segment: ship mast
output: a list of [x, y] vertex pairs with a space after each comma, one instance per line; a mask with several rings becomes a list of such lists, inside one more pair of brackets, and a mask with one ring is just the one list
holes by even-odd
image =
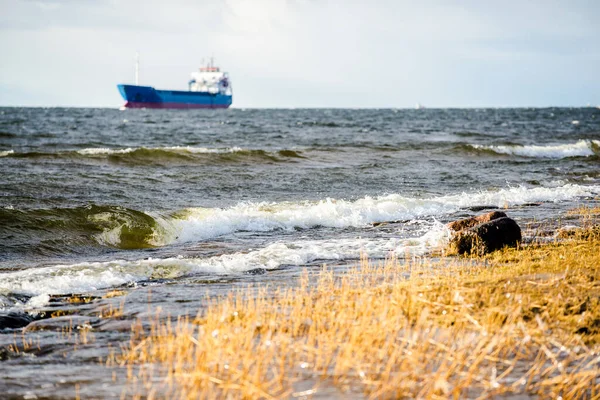
[[139, 85], [139, 52], [136, 52], [136, 56], [135, 61], [136, 59], [135, 68], [135, 84], [136, 86]]

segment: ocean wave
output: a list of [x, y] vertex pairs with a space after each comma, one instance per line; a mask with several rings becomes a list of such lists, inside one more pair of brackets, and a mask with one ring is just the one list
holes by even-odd
[[[586, 186], [557, 182], [551, 187], [511, 187], [502, 189], [417, 198], [393, 194], [377, 197], [366, 197], [353, 201], [326, 199], [316, 202], [245, 203], [224, 209], [192, 208], [167, 216], [160, 217], [155, 214], [109, 207], [99, 207], [88, 210], [77, 209], [73, 212], [79, 216], [78, 223], [92, 224], [87, 235], [110, 245], [124, 245], [157, 244], [203, 240], [240, 231], [258, 232], [326, 227], [365, 227], [374, 222], [405, 219], [421, 221], [423, 236], [388, 238], [368, 237], [278, 241], [257, 249], [234, 253], [193, 258], [177, 257], [66, 264], [0, 273], [0, 293], [22, 293], [29, 296], [86, 292], [154, 279], [175, 279], [194, 274], [239, 274], [259, 268], [269, 270], [287, 266], [300, 266], [319, 262], [355, 262], [363, 252], [371, 258], [384, 258], [392, 252], [398, 254], [422, 255], [439, 248], [448, 240], [448, 230], [441, 221], [449, 219], [452, 214], [466, 208], [483, 204], [498, 207], [507, 207], [536, 202], [557, 202], [600, 195], [600, 185]], [[59, 225], [64, 224], [64, 219], [55, 221]], [[15, 212], [19, 210], [5, 210], [2, 212]], [[39, 226], [46, 229], [51, 225]]]
[[329, 128], [341, 128], [358, 127], [359, 125], [351, 123], [345, 123], [330, 121], [300, 121], [295, 123], [295, 126], [311, 126]]
[[124, 154], [133, 153], [144, 150], [147, 151], [161, 151], [177, 153], [204, 154], [217, 154], [241, 152], [245, 150], [239, 147], [223, 148], [209, 148], [186, 146], [171, 146], [167, 147], [144, 148], [146, 147], [136, 148], [115, 149], [107, 148], [88, 148], [76, 151], [82, 155], [101, 155]]
[[91, 205], [86, 207], [21, 210], [13, 208], [0, 208], [0, 218], [3, 222], [0, 228], [0, 239], [6, 251], [25, 253], [29, 254], [60, 255], [70, 251], [77, 252], [81, 247], [100, 246], [122, 249], [140, 249], [161, 246], [173, 240], [168, 232], [169, 222], [157, 214], [153, 215], [139, 211], [117, 206], [105, 206]]
[[394, 194], [377, 197], [367, 197], [354, 201], [327, 199], [315, 202], [243, 203], [226, 209], [210, 208], [190, 208], [179, 212], [171, 223], [177, 233], [178, 241], [183, 242], [203, 240], [240, 231], [263, 232], [282, 230], [287, 231], [320, 227], [342, 228], [351, 227], [363, 227], [373, 223], [396, 220], [411, 220], [425, 218], [443, 218], [462, 209], [484, 204], [499, 207], [507, 207], [536, 202], [556, 202], [600, 194], [600, 186], [568, 184], [559, 186], [530, 188], [522, 186], [500, 189], [421, 198], [403, 196], [399, 194]]
[[219, 275], [239, 274], [260, 268], [270, 270], [285, 266], [300, 266], [315, 262], [333, 261], [352, 262], [357, 261], [364, 252], [374, 259], [381, 259], [392, 253], [404, 255], [421, 255], [446, 243], [449, 231], [442, 224], [434, 223], [428, 232], [419, 237], [404, 239], [360, 239], [297, 240], [292, 243], [278, 242], [256, 250], [203, 258], [194, 258], [174, 257], [161, 259], [123, 260], [116, 260], [108, 262], [86, 262], [68, 265], [60, 265], [16, 271], [0, 274], [0, 293], [17, 293], [42, 299], [44, 295], [82, 293], [150, 280], [163, 279], [175, 279], [194, 274], [202, 273]]
[[487, 151], [499, 154], [513, 155], [523, 157], [535, 158], [558, 159], [573, 157], [587, 157], [600, 154], [600, 140], [580, 140], [575, 143], [542, 146], [540, 145], [531, 145], [527, 146], [517, 145], [479, 145], [473, 144], [467, 146], [480, 151]]
[[228, 208], [190, 208], [168, 213], [141, 211], [115, 206], [92, 206], [62, 209], [36, 210], [0, 209], [0, 217], [3, 221], [0, 231], [0, 240], [5, 244], [5, 248], [18, 254], [31, 253], [48, 255], [79, 251], [84, 246], [98, 246], [125, 250], [167, 246], [174, 243], [197, 242], [240, 232], [256, 232], [293, 231], [323, 227], [330, 228], [364, 228], [378, 222], [401, 220], [436, 219], [444, 220], [453, 214], [467, 208], [484, 205], [502, 208], [537, 202], [557, 202], [600, 195], [600, 185], [567, 184], [560, 182], [550, 186], [532, 188], [521, 186], [501, 189], [418, 198], [394, 194], [376, 197], [366, 197], [353, 201], [334, 199], [315, 201], [269, 203], [244, 202]]
[[480, 132], [470, 131], [458, 131], [453, 133], [454, 135], [462, 137], [494, 137], [494, 135]]
[[246, 149], [238, 147], [218, 148], [211, 148], [187, 146], [170, 146], [166, 147], [143, 147], [118, 149], [112, 148], [87, 148], [74, 151], [68, 151], [55, 153], [35, 151], [31, 152], [17, 153], [12, 150], [0, 152], [0, 157], [5, 156], [20, 158], [62, 158], [69, 159], [76, 158], [103, 160], [114, 162], [143, 165], [152, 164], [159, 164], [175, 162], [206, 162], [210, 163], [217, 162], [246, 162], [250, 161], [265, 162], [283, 162], [290, 159], [305, 158], [299, 150], [284, 149], [276, 151], [270, 151], [259, 149]]

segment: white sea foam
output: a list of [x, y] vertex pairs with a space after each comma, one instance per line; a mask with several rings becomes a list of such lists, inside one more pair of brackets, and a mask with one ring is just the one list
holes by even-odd
[[[446, 243], [449, 234], [444, 225], [434, 221], [465, 207], [480, 205], [510, 206], [532, 202], [556, 202], [575, 199], [582, 196], [596, 196], [600, 194], [600, 186], [566, 184], [561, 186], [528, 188], [520, 186], [491, 191], [484, 191], [429, 197], [420, 199], [393, 194], [374, 198], [366, 197], [353, 202], [329, 199], [318, 202], [259, 204], [245, 203], [226, 209], [192, 209], [179, 219], [167, 222], [179, 230], [180, 240], [196, 241], [241, 230], [262, 231], [320, 226], [336, 227], [363, 226], [379, 221], [406, 219], [423, 221], [427, 231], [419, 237], [407, 238], [369, 238], [279, 241], [251, 251], [204, 258], [189, 258], [175, 257], [163, 259], [115, 260], [108, 262], [87, 262], [69, 265], [61, 265], [0, 273], [0, 293], [17, 292], [37, 296], [66, 293], [87, 292], [148, 279], [175, 278], [194, 273], [233, 274], [258, 268], [273, 269], [285, 265], [302, 265], [318, 261], [357, 260], [362, 251], [372, 258], [382, 258], [393, 252], [399, 255], [421, 255]], [[46, 297], [39, 297], [30, 305], [38, 307]]]
[[462, 208], [481, 205], [491, 205], [502, 207], [534, 202], [555, 202], [573, 199], [579, 197], [600, 194], [600, 186], [566, 184], [561, 186], [529, 188], [521, 186], [498, 190], [464, 193], [442, 196], [421, 198], [407, 197], [398, 194], [376, 197], [367, 197], [354, 201], [328, 199], [316, 202], [284, 203], [243, 203], [227, 209], [216, 209], [194, 208], [186, 210], [185, 215], [171, 223], [179, 242], [203, 240], [239, 231], [267, 232], [280, 229], [285, 230], [302, 229], [320, 226], [337, 228], [366, 226], [371, 223], [395, 220], [410, 220], [422, 218], [441, 217], [455, 212]]
[[14, 150], [8, 150], [6, 151], [0, 151], [0, 157], [5, 157], [9, 155], [14, 154]]
[[[354, 201], [327, 199], [319, 201], [268, 203], [242, 203], [229, 208], [190, 208], [179, 212], [177, 217], [168, 218], [152, 212], [146, 213], [153, 217], [157, 224], [152, 235], [147, 238], [147, 244], [154, 246], [162, 246], [174, 243], [196, 242], [238, 232], [269, 232], [278, 230], [291, 231], [298, 229], [308, 229], [320, 226], [332, 228], [365, 227], [373, 223], [397, 220], [441, 219], [464, 208], [483, 205], [500, 207], [508, 207], [526, 203], [539, 202], [556, 202], [600, 194], [600, 185], [575, 185], [557, 181], [548, 183], [546, 187], [527, 188], [523, 186], [511, 187], [503, 189], [419, 198], [394, 194], [377, 197], [367, 197]], [[130, 227], [127, 221], [117, 226], [113, 226], [94, 236], [100, 244], [117, 247], [121, 245], [123, 227]], [[104, 214], [94, 218], [105, 218]]]
[[165, 147], [160, 149], [177, 152], [200, 153], [215, 153], [219, 154], [226, 153], [232, 153], [244, 151], [245, 150], [237, 146], [229, 148], [208, 148], [185, 146], [174, 146], [172, 147]]
[[94, 155], [115, 154], [123, 154], [131, 152], [135, 150], [136, 149], [131, 148], [121, 149], [99, 148], [88, 148], [80, 150], [76, 152], [82, 155]]
[[490, 150], [497, 153], [534, 158], [541, 158], [558, 159], [570, 157], [584, 157], [596, 154], [594, 148], [600, 148], [600, 140], [580, 140], [575, 143], [542, 146], [538, 145], [523, 146], [515, 145], [486, 146], [482, 145], [471, 145], [477, 149]]
[[148, 259], [132, 261], [118, 260], [107, 262], [87, 262], [69, 265], [62, 265], [17, 271], [0, 274], [0, 292], [16, 292], [34, 296], [25, 307], [32, 308], [40, 307], [49, 301], [49, 294], [83, 293], [148, 279], [167, 278], [176, 278], [193, 273], [236, 274], [258, 268], [274, 269], [284, 265], [304, 265], [315, 261], [358, 260], [361, 253], [365, 253], [371, 258], [383, 258], [392, 252], [399, 255], [409, 254], [420, 255], [435, 247], [442, 245], [447, 239], [449, 230], [442, 224], [434, 223], [430, 231], [421, 237], [409, 239], [360, 239], [299, 240], [289, 243], [279, 242], [245, 253], [239, 253], [203, 258], [187, 258], [177, 257], [162, 259]]
[[50, 297], [48, 293], [44, 293], [35, 296], [29, 299], [25, 305], [25, 308], [27, 308], [31, 309], [40, 308], [46, 305], [50, 301]]
[[171, 146], [169, 147], [155, 147], [147, 148], [143, 147], [139, 148], [114, 149], [108, 148], [88, 148], [76, 151], [82, 155], [100, 155], [123, 154], [130, 153], [135, 151], [144, 149], [149, 150], [159, 150], [183, 153], [217, 153], [215, 154], [230, 153], [244, 151], [244, 149], [238, 147], [224, 148], [210, 148], [186, 146]]

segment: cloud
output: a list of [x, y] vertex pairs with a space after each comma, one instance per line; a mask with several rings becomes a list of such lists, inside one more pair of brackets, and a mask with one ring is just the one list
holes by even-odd
[[[232, 75], [236, 106], [409, 106], [418, 101], [431, 105], [500, 105], [561, 104], [559, 95], [540, 102], [541, 88], [548, 86], [573, 88], [569, 98], [583, 97], [585, 102], [596, 101], [600, 83], [593, 83], [594, 70], [600, 68], [599, 29], [600, 7], [596, 2], [575, 1], [568, 4], [556, 1], [507, 2], [495, 3], [472, 1], [453, 2], [432, 0], [421, 2], [404, 1], [278, 0], [133, 1], [104, 0], [92, 1], [55, 0], [51, 1], [0, 1], [0, 49], [6, 60], [0, 64], [0, 84], [10, 84], [14, 94], [19, 84], [27, 94], [37, 87], [56, 94], [56, 103], [110, 105], [121, 102], [113, 85], [133, 78], [133, 53], [141, 52], [143, 83], [165, 88], [185, 88], [188, 74], [203, 58], [213, 55]], [[587, 89], [578, 82], [592, 82]]]

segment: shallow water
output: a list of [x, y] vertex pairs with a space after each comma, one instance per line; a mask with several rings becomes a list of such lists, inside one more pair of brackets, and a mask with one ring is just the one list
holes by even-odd
[[[530, 239], [534, 232], [526, 227], [578, 222], [560, 220], [571, 207], [596, 203], [600, 192], [600, 110], [594, 108], [369, 110], [329, 109], [307, 110], [146, 110], [1, 108], [0, 117], [0, 313], [27, 312], [34, 316], [62, 309], [94, 328], [94, 344], [72, 353], [75, 337], [65, 338], [68, 319], [36, 321], [44, 330], [24, 334], [40, 344], [27, 353], [0, 352], [0, 364], [7, 373], [0, 380], [0, 392], [22, 396], [28, 392], [71, 398], [78, 381], [82, 395], [101, 391], [118, 396], [121, 389], [96, 359], [107, 355], [107, 345], [128, 339], [130, 321], [147, 313], [152, 304], [173, 315], [193, 313], [204, 304], [206, 292], [216, 295], [253, 283], [288, 284], [304, 270], [326, 264], [341, 267], [356, 263], [362, 251], [377, 260], [393, 254], [426, 255], [443, 245], [448, 235], [443, 223], [487, 209], [502, 208], [519, 222]], [[98, 318], [99, 311], [110, 304], [119, 308], [124, 300], [124, 315], [120, 322]], [[72, 304], [67, 297], [76, 292], [96, 297], [89, 304]], [[22, 331], [5, 330], [0, 335], [0, 346], [9, 346]], [[104, 300], [101, 296], [114, 289], [124, 290], [128, 295]], [[69, 364], [63, 366], [67, 349]]]

